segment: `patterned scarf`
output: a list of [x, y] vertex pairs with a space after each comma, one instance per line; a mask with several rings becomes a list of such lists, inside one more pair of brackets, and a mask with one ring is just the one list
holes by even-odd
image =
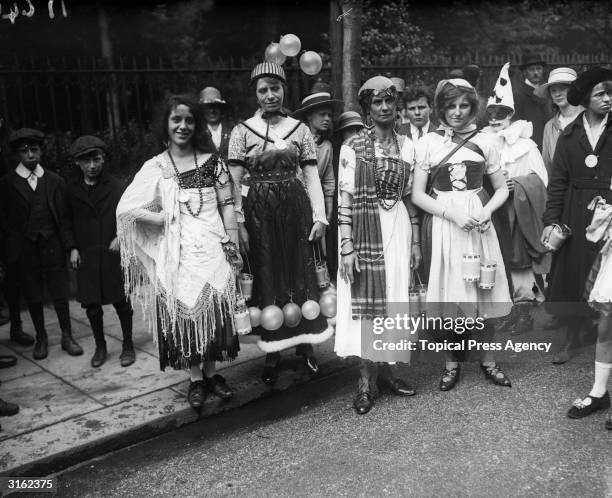
[[378, 210], [378, 200], [375, 182], [375, 164], [368, 164], [368, 158], [374, 157], [374, 143], [366, 130], [362, 130], [353, 137], [348, 145], [355, 150], [356, 158], [355, 183], [355, 189], [353, 197], [353, 236], [355, 249], [359, 257], [360, 272], [354, 272], [354, 282], [351, 287], [353, 316], [360, 317], [382, 316], [386, 314], [386, 282], [382, 235]]

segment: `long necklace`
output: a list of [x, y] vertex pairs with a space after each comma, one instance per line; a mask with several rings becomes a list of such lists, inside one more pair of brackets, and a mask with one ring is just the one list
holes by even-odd
[[[400, 182], [396, 194], [393, 199], [389, 200], [383, 198], [383, 194], [382, 183], [383, 181], [377, 173], [376, 167], [375, 146], [371, 148], [368, 160], [373, 166], [375, 169], [375, 186], [377, 197], [382, 208], [387, 211], [391, 210], [399, 200], [401, 200], [403, 196], [405, 179], [405, 168], [401, 167], [401, 162], [399, 145], [396, 132], [392, 130], [392, 137], [398, 156], [400, 163]], [[389, 148], [385, 151], [389, 155]], [[374, 140], [375, 142], [375, 136], [373, 132]]]
[[[188, 212], [194, 217], [198, 217], [202, 210], [203, 206], [203, 198], [202, 183], [200, 175], [200, 171], [198, 167], [196, 153], [194, 148], [194, 158], [196, 181], [199, 197], [199, 204], [197, 212], [195, 214], [192, 210], [188, 199], [186, 203], [185, 202]], [[185, 190], [187, 189], [181, 177], [172, 155], [169, 148], [167, 152], [173, 166], [177, 180], [180, 189]]]

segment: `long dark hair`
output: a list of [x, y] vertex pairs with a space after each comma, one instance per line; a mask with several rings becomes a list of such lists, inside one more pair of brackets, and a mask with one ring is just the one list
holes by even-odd
[[168, 95], [159, 106], [156, 115], [153, 126], [154, 142], [153, 146], [155, 153], [160, 153], [166, 149], [168, 145], [168, 120], [171, 113], [177, 106], [184, 105], [188, 107], [194, 118], [195, 125], [194, 134], [191, 140], [193, 147], [198, 151], [202, 153], [211, 153], [215, 151], [209, 135], [206, 129], [206, 122], [204, 118], [202, 106], [195, 97], [189, 94]]

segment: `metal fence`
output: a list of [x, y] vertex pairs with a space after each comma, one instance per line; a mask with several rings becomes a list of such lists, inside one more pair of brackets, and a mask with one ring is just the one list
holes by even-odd
[[[0, 112], [7, 130], [27, 126], [39, 128], [48, 134], [46, 159], [48, 166], [61, 172], [67, 167], [66, 150], [71, 141], [80, 134], [98, 134], [111, 144], [111, 169], [127, 176], [137, 169], [148, 154], [151, 122], [158, 102], [168, 93], [197, 92], [207, 85], [217, 86], [230, 104], [229, 119], [235, 121], [251, 116], [256, 106], [253, 90], [248, 86], [250, 72], [256, 61], [244, 59], [209, 60], [200, 67], [176, 67], [170, 59], [150, 57], [138, 58], [119, 57], [111, 62], [97, 58], [63, 58], [27, 59], [17, 57], [8, 61], [0, 61]], [[386, 57], [377, 64], [362, 67], [362, 79], [377, 74], [402, 77], [409, 84], [416, 82], [431, 85], [448, 74], [449, 70], [470, 63], [478, 63], [483, 71], [479, 88], [487, 94], [492, 87], [501, 65], [508, 61], [516, 65], [521, 61], [512, 56], [485, 56], [471, 54], [460, 57], [434, 57], [426, 64], [416, 64], [402, 56]], [[325, 68], [316, 78], [308, 77], [300, 71], [296, 60], [286, 68], [289, 84], [287, 107], [295, 108], [315, 79], [329, 80], [329, 67]], [[546, 57], [550, 66], [570, 65], [579, 71], [596, 64], [609, 64], [612, 60], [611, 53]]]

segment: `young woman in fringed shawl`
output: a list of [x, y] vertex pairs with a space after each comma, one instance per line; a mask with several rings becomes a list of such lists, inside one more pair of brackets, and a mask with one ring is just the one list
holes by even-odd
[[[283, 68], [275, 63], [265, 62], [255, 66], [251, 75], [251, 85], [255, 87], [256, 96], [260, 107], [255, 115], [233, 129], [229, 147], [229, 165], [238, 192], [236, 208], [239, 223], [242, 249], [248, 253], [254, 276], [252, 305], [262, 308], [271, 305], [283, 307], [291, 301], [300, 306], [308, 300], [317, 300], [319, 295], [317, 286], [312, 242], [323, 239], [327, 223], [322, 189], [318, 174], [316, 148], [311, 132], [306, 125], [286, 115], [283, 108], [286, 80]], [[262, 378], [265, 383], [272, 384], [276, 381], [280, 365], [280, 351], [292, 347], [303, 357], [306, 369], [312, 374], [319, 374], [319, 368], [311, 345], [323, 342], [333, 336], [333, 329], [322, 314], [313, 319], [302, 318], [297, 326], [291, 327], [284, 323], [272, 331], [260, 326], [253, 331], [260, 334], [259, 347], [267, 353]], [[243, 213], [241, 193], [242, 178], [248, 170], [251, 175]], [[302, 173], [300, 181], [297, 174], [300, 168]]]
[[[338, 277], [338, 309], [336, 329], [335, 351], [340, 357], [357, 356], [361, 358], [360, 378], [353, 406], [357, 414], [365, 414], [372, 408], [379, 383], [397, 395], [410, 396], [415, 394], [415, 389], [396, 376], [389, 363], [410, 362], [410, 351], [390, 351], [381, 349], [382, 335], [374, 330], [374, 325], [386, 317], [394, 316], [393, 305], [400, 306], [395, 311], [401, 314], [408, 313], [409, 290], [411, 282], [411, 271], [420, 265], [419, 216], [409, 197], [413, 153], [412, 142], [394, 131], [394, 120], [398, 95], [392, 81], [385, 77], [377, 76], [366, 81], [359, 91], [359, 100], [364, 112], [372, 120], [373, 128], [361, 130], [342, 147], [340, 152], [338, 214], [340, 258]], [[399, 340], [398, 332], [393, 332], [394, 343]], [[416, 339], [407, 332], [405, 339]]]
[[212, 149], [204, 134], [205, 123], [198, 103], [189, 96], [171, 96], [166, 100], [159, 120], [160, 132], [159, 141], [167, 145], [166, 149], [146, 162], [126, 190], [117, 208], [117, 229], [127, 290], [133, 300], [141, 301], [151, 323], [157, 323], [160, 367], [189, 368], [191, 379], [187, 399], [193, 408], [201, 407], [208, 391], [224, 399], [231, 398], [233, 393], [221, 375], [215, 375], [215, 362], [235, 359], [239, 350], [238, 337], [234, 329], [233, 314], [236, 303], [236, 271], [243, 264], [237, 249], [238, 237], [229, 171], [218, 155], [209, 153]]
[[[437, 131], [429, 133], [415, 145], [415, 167], [412, 194], [413, 203], [432, 215], [431, 240], [424, 240], [431, 258], [427, 296], [429, 315], [436, 313], [442, 316], [485, 318], [484, 330], [474, 330], [474, 339], [484, 342], [491, 342], [494, 332], [493, 325], [488, 319], [508, 315], [512, 305], [505, 268], [496, 232], [491, 223], [492, 213], [501, 207], [509, 196], [498, 153], [490, 136], [478, 131], [475, 122], [478, 112], [479, 98], [472, 85], [463, 78], [439, 81], [434, 98], [434, 105], [440, 124]], [[463, 280], [462, 263], [464, 253], [477, 253], [483, 259], [496, 261], [494, 288], [488, 290], [480, 289], [476, 283]], [[497, 385], [510, 386], [510, 380], [496, 364], [491, 351], [484, 351], [480, 360], [485, 377]], [[439, 386], [443, 392], [452, 389], [459, 379], [460, 368], [459, 357], [452, 352], [446, 352], [446, 365]], [[483, 187], [484, 175], [488, 175], [495, 194], [489, 199]], [[459, 342], [463, 336], [450, 332], [438, 339], [448, 339], [452, 342]], [[428, 191], [428, 179], [431, 187]]]

